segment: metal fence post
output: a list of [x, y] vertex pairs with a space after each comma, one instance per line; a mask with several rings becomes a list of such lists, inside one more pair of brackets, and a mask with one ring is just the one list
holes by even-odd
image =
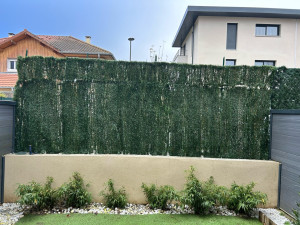
[[1, 177], [1, 189], [0, 198], [0, 202], [3, 203], [4, 201], [4, 188], [5, 172], [5, 156], [2, 156], [2, 166], [1, 170], [2, 168], [1, 172], [2, 170]]
[[279, 175], [278, 180], [278, 195], [277, 208], [280, 209], [280, 205], [281, 191], [281, 177], [282, 169], [282, 165], [280, 162], [279, 167], [279, 173], [278, 177]]

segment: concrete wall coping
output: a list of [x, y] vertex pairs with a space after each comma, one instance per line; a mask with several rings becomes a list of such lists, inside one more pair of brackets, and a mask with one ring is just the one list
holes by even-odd
[[6, 154], [5, 157], [101, 157], [122, 158], [120, 157], [129, 158], [147, 158], [151, 159], [155, 158], [160, 159], [178, 159], [183, 160], [187, 159], [192, 160], [198, 160], [219, 161], [225, 161], [242, 162], [246, 162], [267, 163], [273, 163], [280, 164], [279, 162], [271, 160], [265, 160], [245, 159], [240, 159], [220, 158], [215, 158], [195, 157], [190, 157], [172, 156], [168, 156], [148, 155], [129, 155], [123, 154], [125, 155], [111, 154], [37, 154], [29, 155], [29, 153], [24, 155], [12, 153], [8, 154]]

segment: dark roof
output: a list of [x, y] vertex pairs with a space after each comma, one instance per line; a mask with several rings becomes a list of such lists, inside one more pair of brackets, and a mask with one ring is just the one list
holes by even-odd
[[198, 16], [215, 16], [238, 17], [250, 17], [271, 18], [281, 18], [300, 19], [300, 10], [296, 9], [286, 9], [264, 8], [259, 8], [237, 7], [221, 7], [199, 6], [188, 6], [179, 28], [176, 35], [172, 45], [174, 47], [180, 47], [185, 39], [189, 31], [190, 31]]
[[81, 54], [108, 54], [112, 55], [112, 53], [106, 50], [93, 45], [75, 38], [71, 36], [65, 36], [35, 35], [55, 48], [59, 50], [60, 53]]

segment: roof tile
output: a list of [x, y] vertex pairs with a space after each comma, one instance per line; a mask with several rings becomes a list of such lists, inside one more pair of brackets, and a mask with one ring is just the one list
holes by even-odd
[[18, 74], [8, 74], [4, 73], [6, 74], [0, 74], [0, 87], [14, 87], [16, 84], [18, 80]]
[[102, 53], [112, 54], [112, 53], [106, 50], [93, 45], [80, 40], [75, 38], [71, 36], [61, 36], [41, 35], [36, 35], [37, 37], [46, 42], [50, 45], [59, 50], [60, 53], [86, 54], [91, 53], [97, 54], [98, 53]]
[[6, 38], [0, 38], [0, 44], [8, 39], [8, 37]]

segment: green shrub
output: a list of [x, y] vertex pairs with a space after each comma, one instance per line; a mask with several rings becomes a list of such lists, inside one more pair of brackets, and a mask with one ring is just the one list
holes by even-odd
[[0, 92], [0, 98], [6, 98], [7, 97], [4, 93]]
[[194, 173], [195, 170], [192, 166], [188, 172], [187, 181], [185, 185], [185, 189], [183, 190], [181, 198], [180, 198], [182, 203], [185, 204], [189, 205], [190, 207], [194, 209], [195, 214], [207, 214], [211, 208], [215, 205], [215, 201], [211, 195], [210, 196], [209, 190], [205, 189], [210, 185], [208, 183], [212, 181], [210, 180], [206, 182], [209, 182], [205, 184], [199, 181], [196, 177]]
[[[299, 211], [295, 210], [293, 210], [293, 212], [295, 219], [293, 222], [293, 225], [300, 225], [300, 215]], [[300, 203], [297, 203], [297, 206], [300, 207]]]
[[[299, 210], [293, 209], [293, 212], [295, 219], [293, 222], [294, 225], [300, 225], [300, 206], [300, 202], [298, 203], [297, 204], [297, 208], [298, 206]], [[300, 197], [300, 192], [298, 193], [299, 195]]]
[[228, 200], [229, 192], [228, 188], [221, 186], [216, 185], [214, 181], [214, 178], [211, 176], [207, 181], [203, 183], [203, 194], [206, 195], [206, 196], [209, 201], [214, 203], [214, 205], [226, 205], [226, 204]]
[[57, 192], [51, 188], [51, 186], [53, 182], [53, 178], [48, 176], [45, 185], [42, 185], [33, 181], [27, 185], [26, 184], [22, 184], [18, 185], [18, 187], [16, 191], [16, 195], [21, 199], [18, 202], [22, 205], [26, 205], [31, 206], [33, 210], [52, 209], [57, 202]]
[[60, 203], [62, 206], [69, 207], [81, 208], [81, 207], [85, 206], [91, 202], [91, 195], [87, 190], [88, 185], [89, 184], [85, 185], [83, 179], [79, 173], [75, 172], [69, 182], [64, 184], [60, 187], [58, 191], [58, 195], [60, 199]]
[[125, 208], [127, 202], [127, 198], [125, 190], [123, 187], [121, 189], [117, 190], [115, 190], [113, 180], [111, 179], [109, 179], [106, 185], [107, 185], [107, 189], [106, 187], [107, 193], [106, 193], [103, 191], [99, 194], [103, 196], [105, 201], [105, 205], [110, 208]]
[[158, 189], [155, 184], [151, 184], [150, 187], [143, 183], [141, 187], [142, 188], [145, 195], [150, 206], [150, 208], [155, 209], [160, 209], [165, 210], [167, 206], [167, 204], [172, 202], [177, 196], [177, 195], [173, 187], [168, 185], [160, 186]]
[[255, 185], [252, 181], [250, 184], [246, 185], [245, 186], [241, 185], [240, 186], [235, 183], [232, 184], [231, 187], [228, 199], [228, 203], [227, 204], [228, 208], [233, 210], [238, 213], [241, 213], [249, 215], [253, 209], [255, 209], [258, 205], [262, 205], [266, 204], [267, 196], [266, 194], [259, 192], [254, 192], [253, 189]]

